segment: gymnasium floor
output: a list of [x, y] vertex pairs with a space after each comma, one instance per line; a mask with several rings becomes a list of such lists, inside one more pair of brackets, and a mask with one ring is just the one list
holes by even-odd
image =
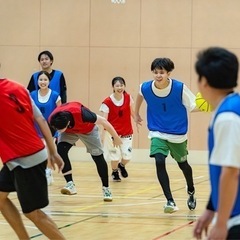
[[[176, 203], [180, 210], [172, 214], [163, 214], [163, 207], [165, 200], [156, 176], [154, 163], [140, 163], [130, 162], [127, 167], [129, 174], [129, 178], [121, 180], [123, 182], [113, 182], [110, 178], [110, 185], [113, 196], [113, 202], [103, 202], [102, 197], [101, 185], [96, 170], [94, 162], [87, 161], [85, 162], [73, 162], [74, 179], [78, 191], [78, 195], [66, 196], [61, 194], [60, 190], [65, 184], [63, 177], [60, 174], [54, 173], [54, 184], [49, 187], [50, 205], [43, 210], [51, 216], [68, 240], [131, 240], [188, 239], [193, 239], [192, 234], [193, 226], [195, 221], [203, 211], [207, 201], [209, 190], [208, 171], [206, 165], [192, 165], [195, 182], [197, 202], [197, 208], [193, 211], [189, 211], [186, 204], [187, 197], [185, 181], [181, 172], [178, 168], [176, 164], [168, 164], [167, 167], [169, 173], [173, 195]], [[13, 231], [0, 214], [0, 240], [13, 240], [17, 239]], [[46, 239], [30, 221], [23, 216], [25, 225], [32, 239], [40, 240]], [[15, 194], [11, 194], [10, 197], [19, 207]]]

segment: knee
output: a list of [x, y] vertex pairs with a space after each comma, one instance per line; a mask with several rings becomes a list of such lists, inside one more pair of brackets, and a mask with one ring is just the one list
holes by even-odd
[[57, 150], [60, 156], [64, 156], [68, 154], [69, 151], [72, 146], [72, 145], [66, 142], [61, 142], [57, 144]]
[[160, 153], [159, 153], [155, 154], [154, 158], [155, 156], [156, 165], [158, 166], [165, 165], [166, 157], [166, 156]]
[[27, 213], [24, 213], [25, 217], [26, 217], [30, 220], [35, 223], [40, 220], [41, 216], [41, 210], [38, 209], [31, 212]]
[[2, 202], [6, 200], [9, 194], [10, 193], [0, 191], [0, 202]]
[[179, 168], [183, 171], [190, 169], [191, 169], [191, 167], [188, 162], [189, 161], [184, 161], [186, 162], [181, 162], [179, 163], [178, 161], [178, 164]]
[[95, 156], [91, 155], [93, 160], [94, 160], [95, 163], [100, 163], [101, 161], [101, 163], [105, 162], [105, 159], [102, 153], [101, 155]]
[[9, 193], [4, 192], [0, 192], [0, 212], [2, 208], [6, 205], [6, 201], [10, 201], [8, 197]]

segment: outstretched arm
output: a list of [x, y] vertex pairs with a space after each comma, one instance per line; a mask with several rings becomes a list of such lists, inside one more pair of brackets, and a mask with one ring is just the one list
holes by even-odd
[[142, 121], [143, 121], [139, 113], [141, 105], [143, 101], [143, 96], [139, 94], [138, 94], [136, 99], [135, 106], [135, 115], [134, 119], [138, 130], [139, 125], [142, 125]]
[[132, 105], [130, 106], [131, 116], [134, 120], [135, 118], [135, 112]]
[[[102, 144], [104, 142], [105, 132], [105, 130], [103, 126], [101, 125], [99, 125], [100, 129], [100, 133]], [[100, 113], [102, 113], [101, 116], [106, 119], [108, 119], [108, 113], [102, 112]]]
[[49, 152], [49, 158], [51, 162], [51, 164], [54, 170], [55, 170], [55, 165], [53, 164], [56, 164], [58, 168], [58, 172], [59, 172], [63, 169], [64, 165], [64, 163], [62, 159], [58, 153], [57, 152], [56, 147], [53, 141], [51, 132], [48, 124], [44, 117], [42, 115], [40, 111], [36, 106], [33, 101], [32, 101], [34, 116], [34, 118], [37, 124], [38, 124], [43, 135]]
[[38, 116], [40, 117], [36, 117], [35, 120], [38, 124], [43, 135], [49, 152], [49, 158], [51, 162], [51, 164], [54, 170], [55, 170], [55, 165], [53, 164], [56, 164], [58, 168], [58, 172], [62, 171], [63, 167], [64, 167], [64, 163], [62, 159], [58, 153], [57, 152], [56, 147], [53, 141], [51, 132], [47, 123], [47, 122], [44, 117]]
[[193, 235], [197, 240], [202, 239], [202, 235], [204, 234], [204, 240], [207, 235], [208, 235], [208, 229], [211, 222], [214, 216], [214, 212], [210, 210], [206, 209], [202, 215], [200, 217], [195, 224], [193, 231]]
[[115, 130], [111, 124], [103, 117], [99, 115], [97, 115], [97, 119], [95, 123], [95, 124], [102, 125], [104, 129], [110, 133], [113, 138], [113, 142], [114, 146], [118, 146], [122, 144], [121, 138], [120, 138]]

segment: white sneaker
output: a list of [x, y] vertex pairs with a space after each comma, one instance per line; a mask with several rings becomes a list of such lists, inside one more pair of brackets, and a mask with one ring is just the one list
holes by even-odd
[[74, 181], [69, 181], [66, 185], [66, 186], [61, 189], [61, 192], [62, 194], [71, 195], [77, 194], [77, 189], [76, 191], [75, 184], [72, 182]]
[[167, 202], [164, 207], [164, 213], [172, 213], [178, 211], [179, 209], [176, 205], [174, 201], [169, 201], [171, 200], [167, 201]]
[[53, 181], [54, 182], [53, 178], [52, 169], [48, 168], [46, 168], [45, 172], [47, 180], [47, 184], [50, 185], [52, 185]]
[[110, 190], [109, 187], [104, 187], [104, 185], [102, 189], [103, 193], [103, 200], [107, 202], [113, 201], [112, 200], [112, 195]]

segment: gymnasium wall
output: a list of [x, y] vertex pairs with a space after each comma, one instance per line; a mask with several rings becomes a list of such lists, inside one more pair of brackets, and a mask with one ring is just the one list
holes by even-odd
[[[119, 75], [125, 78], [127, 85], [127, 90], [135, 99], [138, 92], [140, 83], [153, 77], [150, 68], [152, 60], [158, 57], [169, 57], [175, 62], [175, 68], [171, 76], [184, 82], [193, 92], [197, 93], [197, 79], [194, 69], [195, 56], [199, 50], [209, 46], [223, 46], [233, 51], [240, 57], [240, 33], [239, 29], [240, 19], [240, 0], [234, 0], [164, 0], [126, 0], [126, 4], [114, 4], [109, 0], [0, 0], [0, 27], [1, 31], [0, 44], [0, 51], [1, 75], [18, 81], [26, 86], [32, 73], [40, 69], [37, 57], [41, 50], [50, 50], [55, 58], [53, 68], [63, 70], [67, 83], [69, 101], [75, 100], [81, 102], [97, 113], [102, 100], [112, 92], [111, 83], [112, 78]], [[193, 151], [206, 151], [207, 129], [210, 113], [190, 113], [189, 142], [189, 149]], [[149, 142], [147, 138], [146, 121], [138, 134], [135, 127], [134, 148], [140, 150], [149, 148]], [[142, 104], [141, 115], [145, 120], [145, 104]]]

